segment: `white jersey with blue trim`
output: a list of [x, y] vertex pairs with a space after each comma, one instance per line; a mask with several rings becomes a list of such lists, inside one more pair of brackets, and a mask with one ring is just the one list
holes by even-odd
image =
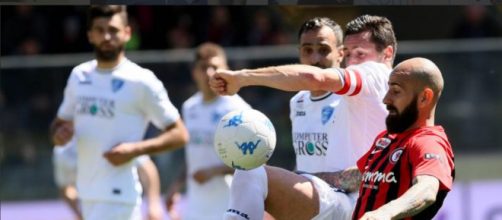
[[335, 147], [334, 133], [334, 124], [336, 120], [334, 116], [337, 107], [341, 97], [331, 92], [326, 93], [318, 97], [313, 97], [309, 91], [299, 91], [290, 101], [290, 117], [292, 124], [292, 138], [293, 146], [296, 156], [296, 169], [300, 171], [311, 173], [328, 171], [326, 164], [333, 161], [327, 161], [327, 152], [328, 148]]
[[74, 68], [68, 80], [64, 95], [64, 99], [58, 111], [58, 117], [66, 120], [73, 121], [74, 125], [78, 161], [77, 166], [77, 187], [81, 199], [86, 200], [119, 202], [131, 204], [139, 204], [142, 190], [133, 161], [128, 162], [119, 166], [115, 166], [108, 162], [102, 154], [121, 143], [141, 141], [143, 137], [149, 121], [162, 130], [172, 124], [180, 118], [179, 113], [169, 100], [167, 92], [162, 83], [153, 73], [124, 58], [117, 66], [111, 69], [98, 69], [96, 60], [86, 62]]
[[208, 103], [203, 101], [202, 93], [198, 92], [184, 102], [182, 109], [183, 119], [190, 135], [190, 139], [189, 143], [186, 147], [187, 179], [188, 188], [187, 189], [187, 210], [190, 210], [185, 214], [184, 219], [221, 219], [228, 205], [230, 183], [231, 179], [231, 175], [214, 177], [207, 182], [200, 184], [193, 179], [193, 174], [199, 170], [224, 165], [216, 153], [213, 145], [214, 135], [217, 125], [222, 117], [229, 112], [234, 110], [251, 108], [242, 98], [237, 95], [231, 96], [219, 96], [214, 100]]

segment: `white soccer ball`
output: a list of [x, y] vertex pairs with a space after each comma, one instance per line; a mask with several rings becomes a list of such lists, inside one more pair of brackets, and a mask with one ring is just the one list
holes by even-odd
[[245, 110], [237, 110], [227, 113], [219, 122], [215, 132], [214, 147], [221, 160], [228, 166], [236, 169], [245, 170], [253, 169], [262, 165], [268, 161], [274, 150], [276, 143], [276, 133], [272, 123], [264, 114], [256, 110], [250, 109]]

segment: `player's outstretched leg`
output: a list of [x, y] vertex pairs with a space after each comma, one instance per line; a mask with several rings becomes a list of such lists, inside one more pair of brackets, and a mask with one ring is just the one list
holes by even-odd
[[225, 220], [233, 219], [238, 220], [263, 220], [265, 208], [270, 214], [277, 219], [310, 219], [318, 214], [319, 208], [319, 203], [318, 196], [311, 182], [307, 178], [283, 169], [269, 166], [264, 166], [248, 171], [237, 170], [234, 175], [231, 191], [229, 208], [225, 214]]
[[310, 220], [318, 214], [319, 210], [319, 198], [318, 193], [313, 184], [308, 178], [302, 176], [281, 168], [270, 166], [265, 166], [268, 179], [268, 195], [265, 201], [265, 208], [267, 212], [271, 214], [274, 218], [279, 220], [282, 219]]

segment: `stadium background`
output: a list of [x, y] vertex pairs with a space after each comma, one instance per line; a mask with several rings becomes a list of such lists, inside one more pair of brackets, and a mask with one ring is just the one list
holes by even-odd
[[[443, 72], [446, 84], [444, 93], [437, 110], [437, 122], [445, 127], [456, 153], [457, 177], [454, 191], [446, 202], [446, 209], [459, 210], [460, 214], [441, 214], [438, 219], [502, 219], [502, 91], [502, 6], [479, 7], [469, 6], [386, 6], [356, 7], [308, 6], [129, 6], [130, 22], [135, 33], [125, 53], [132, 60], [154, 71], [167, 87], [171, 99], [177, 108], [196, 90], [190, 78], [191, 48], [202, 42], [211, 41], [226, 46], [231, 68], [248, 68], [297, 62], [297, 29], [305, 19], [315, 16], [331, 17], [343, 26], [354, 17], [366, 13], [386, 16], [393, 22], [399, 43], [396, 63], [409, 57], [422, 56], [434, 60]], [[33, 201], [49, 201], [57, 199], [57, 190], [53, 180], [51, 156], [52, 148], [48, 138], [48, 126], [60, 103], [66, 80], [73, 66], [92, 57], [92, 48], [87, 44], [86, 33], [85, 6], [1, 6], [0, 145], [0, 194], [2, 218], [6, 217], [7, 205]], [[254, 107], [271, 117], [278, 133], [278, 144], [270, 164], [292, 169], [295, 156], [291, 148], [288, 102], [293, 94], [265, 88], [252, 87], [243, 89], [240, 94]], [[179, 172], [180, 163], [183, 163], [183, 151], [158, 155], [153, 158], [159, 167], [163, 190]], [[155, 128], [147, 133], [154, 134]]]

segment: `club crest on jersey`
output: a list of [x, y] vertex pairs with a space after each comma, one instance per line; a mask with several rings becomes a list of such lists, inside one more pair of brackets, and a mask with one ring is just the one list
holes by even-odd
[[124, 84], [124, 81], [120, 79], [112, 79], [111, 84], [113, 93], [114, 92], [116, 92], [122, 88]]
[[393, 151], [389, 157], [389, 161], [394, 164], [399, 160], [403, 152], [403, 148], [398, 148]]
[[333, 114], [335, 109], [333, 108], [335, 107], [330, 106], [327, 106], [323, 107], [321, 114], [322, 117], [321, 118], [323, 125], [327, 123]]
[[212, 117], [212, 122], [215, 123], [219, 122], [220, 118], [221, 119], [222, 116], [223, 115], [217, 112], [213, 112]]
[[377, 140], [376, 144], [375, 144], [377, 148], [382, 149], [383, 149], [390, 145], [391, 141], [389, 138], [383, 137], [378, 140]]

